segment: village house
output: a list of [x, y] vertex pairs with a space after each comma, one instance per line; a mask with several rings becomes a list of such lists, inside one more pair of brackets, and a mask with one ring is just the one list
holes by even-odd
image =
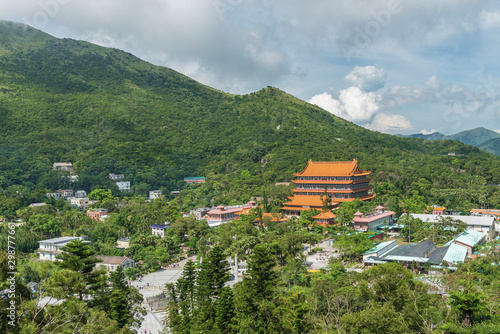
[[301, 211], [314, 209], [323, 211], [326, 202], [333, 208], [338, 207], [340, 202], [348, 202], [353, 201], [358, 197], [361, 201], [374, 199], [376, 195], [371, 193], [372, 188], [369, 184], [371, 180], [370, 172], [363, 171], [359, 166], [358, 162], [355, 158], [353, 161], [324, 161], [316, 162], [309, 160], [307, 165], [302, 172], [293, 174], [298, 178], [292, 181], [295, 185], [294, 196], [289, 198], [290, 202], [285, 202], [282, 208], [286, 216], [300, 216]]
[[197, 184], [204, 183], [205, 181], [205, 177], [184, 177], [184, 181], [189, 184]]
[[130, 247], [130, 238], [126, 237], [125, 237], [117, 240], [117, 248], [120, 249], [126, 249]]
[[109, 173], [108, 176], [110, 180], [116, 181], [124, 179], [124, 174], [121, 174]]
[[101, 221], [101, 218], [108, 215], [108, 210], [106, 209], [99, 208], [97, 209], [87, 210], [86, 215], [92, 219], [96, 221]]
[[39, 246], [38, 253], [41, 260], [56, 261], [56, 255], [61, 254], [60, 248], [75, 240], [79, 239], [91, 244], [90, 241], [87, 241], [87, 236], [81, 237], [62, 237], [44, 240], [38, 242]]
[[119, 190], [123, 192], [129, 192], [130, 190], [131, 185], [130, 181], [117, 181], [116, 184]]
[[80, 198], [84, 198], [87, 197], [87, 194], [85, 190], [79, 190], [75, 192], [74, 197]]
[[121, 266], [124, 270], [128, 268], [135, 268], [135, 261], [127, 257], [123, 256], [115, 256], [97, 255], [96, 257], [102, 260], [103, 261], [96, 264], [96, 268], [99, 268], [104, 267], [108, 272], [112, 272], [116, 271], [117, 268]]
[[98, 200], [90, 200], [87, 198], [77, 198], [75, 197], [70, 199], [70, 204], [75, 207], [80, 209], [80, 211], [86, 210], [89, 206], [98, 202]]
[[162, 191], [160, 190], [151, 190], [153, 191], [149, 191], [149, 200], [152, 200], [160, 198], [162, 195]]
[[164, 238], [166, 229], [171, 228], [172, 228], [172, 226], [171, 224], [166, 222], [164, 225], [152, 225], [150, 226], [152, 230], [152, 235], [161, 236], [159, 237]]
[[54, 162], [53, 165], [52, 170], [66, 171], [71, 172], [74, 170], [71, 162]]

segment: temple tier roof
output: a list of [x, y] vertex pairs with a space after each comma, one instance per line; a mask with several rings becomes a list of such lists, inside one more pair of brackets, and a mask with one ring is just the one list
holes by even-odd
[[330, 184], [334, 185], [338, 184], [347, 185], [351, 184], [368, 183], [373, 180], [371, 179], [373, 178], [365, 178], [367, 179], [357, 180], [358, 181], [350, 180], [302, 180], [296, 179], [298, 180], [293, 180], [291, 181], [295, 184], [313, 184], [326, 185]]
[[372, 172], [366, 172], [361, 169], [358, 164], [358, 162], [355, 158], [353, 161], [322, 161], [316, 162], [309, 160], [307, 165], [302, 172], [298, 173], [294, 173], [295, 176], [356, 176], [368, 175]]
[[336, 216], [333, 212], [329, 211], [324, 211], [319, 214], [312, 217], [314, 219], [334, 219]]
[[[302, 195], [296, 194], [291, 199], [290, 197], [291, 201], [283, 203], [286, 206], [306, 206], [310, 207], [319, 208], [323, 207], [323, 196], [319, 195]], [[337, 204], [334, 202], [332, 202], [332, 204]]]

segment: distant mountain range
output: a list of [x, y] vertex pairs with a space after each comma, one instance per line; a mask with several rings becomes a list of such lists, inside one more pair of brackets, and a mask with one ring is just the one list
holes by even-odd
[[419, 138], [427, 140], [455, 140], [459, 141], [468, 145], [474, 146], [488, 152], [498, 155], [500, 155], [500, 133], [487, 129], [483, 127], [480, 127], [470, 130], [463, 131], [452, 135], [445, 135], [439, 132], [428, 134], [398, 135], [404, 137]]

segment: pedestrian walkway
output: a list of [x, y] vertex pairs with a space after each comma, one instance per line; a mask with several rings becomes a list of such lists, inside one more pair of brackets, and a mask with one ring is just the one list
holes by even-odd
[[151, 312], [148, 312], [144, 318], [140, 328], [137, 331], [138, 334], [159, 334], [163, 333], [163, 329], [164, 327], [162, 323], [156, 316], [156, 315]]

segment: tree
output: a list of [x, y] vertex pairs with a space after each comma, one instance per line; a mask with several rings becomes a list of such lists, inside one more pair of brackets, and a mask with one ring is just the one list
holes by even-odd
[[112, 285], [112, 292], [110, 300], [110, 307], [109, 314], [110, 318], [116, 321], [122, 327], [123, 327], [130, 323], [132, 317], [130, 313], [130, 305], [127, 297], [127, 286], [125, 280], [125, 275], [122, 267], [119, 265], [115, 271], [111, 273]]
[[169, 305], [168, 321], [173, 334], [178, 333], [188, 334], [192, 332], [192, 327], [194, 323], [193, 315], [195, 308], [195, 291], [196, 273], [194, 263], [190, 260], [188, 260], [185, 265], [181, 278], [180, 277], [175, 285], [166, 286], [170, 289], [172, 300]]
[[108, 190], [98, 188], [93, 190], [89, 193], [88, 198], [94, 200], [99, 200], [97, 201], [103, 202], [107, 200], [113, 200], [116, 198], [112, 195], [112, 191], [110, 189], [106, 189]]
[[235, 303], [236, 319], [238, 319], [237, 327], [240, 332], [247, 332], [252, 329], [258, 333], [272, 332], [280, 327], [280, 320], [275, 318], [274, 312], [278, 298], [276, 290], [278, 281], [278, 277], [276, 273], [273, 269], [277, 262], [264, 245], [258, 245], [254, 247], [248, 261], [248, 268], [246, 274], [241, 283], [235, 290]]
[[82, 289], [76, 290], [81, 300], [84, 294], [89, 290], [102, 273], [101, 271], [93, 273], [96, 264], [103, 261], [95, 257], [95, 251], [89, 246], [88, 242], [84, 242], [78, 238], [60, 248], [62, 253], [55, 257], [61, 261], [57, 263], [60, 268], [68, 269], [81, 274], [84, 281], [88, 286], [84, 286]]
[[[196, 324], [195, 326], [196, 330], [203, 333], [212, 331], [215, 323], [217, 306], [225, 283], [229, 281], [229, 277], [228, 273], [229, 267], [224, 255], [220, 246], [215, 246], [201, 264], [201, 269], [196, 277], [196, 303], [197, 307], [195, 320]], [[231, 306], [227, 305], [229, 299], [225, 299], [225, 308]], [[225, 312], [229, 312], [227, 309]]]

